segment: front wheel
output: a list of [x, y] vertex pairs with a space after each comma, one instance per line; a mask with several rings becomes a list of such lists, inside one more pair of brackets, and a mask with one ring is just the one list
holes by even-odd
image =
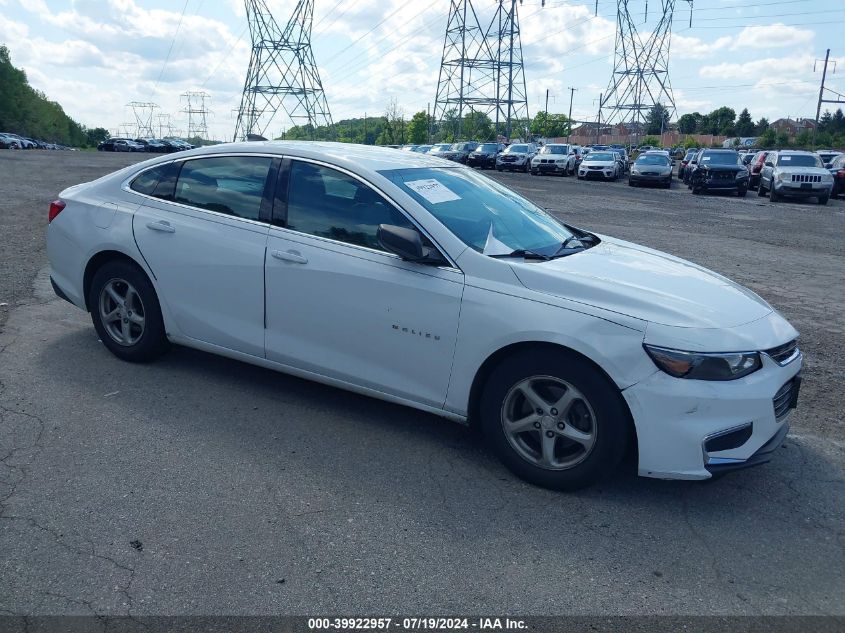
[[737, 191], [737, 196], [742, 198], [746, 196], [748, 191], [747, 187], [739, 187]]
[[771, 202], [777, 202], [780, 198], [779, 194], [777, 194], [774, 184], [774, 182], [772, 181], [769, 192], [769, 197]]
[[94, 326], [102, 342], [116, 356], [129, 362], [146, 362], [154, 359], [167, 351], [168, 345], [159, 303], [154, 288], [145, 273], [136, 266], [124, 261], [113, 261], [105, 264], [94, 274], [88, 296], [88, 302]]
[[829, 199], [829, 195], [822, 195], [817, 198], [819, 206], [820, 205], [827, 205]]
[[764, 188], [762, 180], [761, 179], [758, 183], [757, 192], [758, 197], [763, 197], [766, 195], [766, 191]]
[[629, 413], [615, 385], [585, 359], [565, 351], [527, 351], [516, 353], [493, 370], [482, 392], [481, 422], [486, 440], [505, 465], [518, 476], [535, 485], [558, 490], [574, 490], [591, 485], [613, 473], [626, 451], [630, 430]]

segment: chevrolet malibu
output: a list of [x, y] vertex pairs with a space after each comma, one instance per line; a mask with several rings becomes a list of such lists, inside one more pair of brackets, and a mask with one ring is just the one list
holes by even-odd
[[90, 314], [100, 340], [119, 359], [138, 362], [154, 360], [172, 344], [184, 345], [427, 411], [463, 423], [478, 425], [503, 464], [527, 481], [556, 490], [584, 487], [613, 472], [627, 451], [636, 451], [641, 476], [696, 480], [766, 461], [788, 432], [788, 415], [797, 402], [802, 361], [795, 329], [759, 296], [721, 276], [677, 257], [570, 225], [472, 169], [408, 151], [330, 143], [268, 142], [220, 145], [156, 158], [63, 191], [50, 207], [47, 234], [52, 283], [57, 294]]

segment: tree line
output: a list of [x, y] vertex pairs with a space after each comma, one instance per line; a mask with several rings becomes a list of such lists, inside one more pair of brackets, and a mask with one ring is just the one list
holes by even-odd
[[9, 48], [0, 44], [0, 131], [19, 134], [23, 136], [41, 139], [53, 143], [81, 147], [95, 144], [108, 136], [108, 132], [102, 128], [88, 129], [68, 116], [57, 102], [51, 100], [42, 92], [30, 87], [25, 71], [15, 67], [12, 63]]

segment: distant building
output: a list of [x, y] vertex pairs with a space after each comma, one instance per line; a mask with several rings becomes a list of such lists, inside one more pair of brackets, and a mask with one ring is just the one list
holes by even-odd
[[804, 131], [810, 132], [814, 130], [816, 122], [812, 119], [802, 118], [797, 119], [785, 118], [781, 118], [771, 123], [770, 128], [774, 129], [779, 134], [785, 134], [792, 138]]

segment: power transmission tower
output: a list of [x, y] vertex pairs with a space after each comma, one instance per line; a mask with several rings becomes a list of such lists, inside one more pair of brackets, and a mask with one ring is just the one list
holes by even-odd
[[246, 10], [252, 43], [252, 53], [246, 77], [233, 140], [245, 139], [249, 134], [264, 135], [282, 108], [294, 125], [307, 126], [313, 140], [316, 127], [325, 126], [332, 131], [333, 123], [310, 42], [313, 18], [314, 0], [299, 0], [285, 29], [280, 29], [264, 0], [245, 0]]
[[510, 139], [515, 123], [519, 122], [521, 129], [515, 130], [521, 134], [527, 132], [521, 126], [526, 125], [529, 118], [517, 4], [516, 0], [498, 0], [496, 11], [486, 28], [482, 28], [482, 23], [470, 0], [452, 0], [448, 17], [434, 110], [434, 122], [454, 124], [456, 137], [463, 138], [463, 118], [470, 113], [482, 113], [493, 119], [498, 134], [502, 125], [505, 137]]
[[154, 136], [153, 125], [154, 111], [160, 107], [154, 103], [132, 101], [126, 106], [131, 108], [134, 120], [134, 137], [137, 138], [148, 138]]
[[173, 135], [173, 132], [170, 115], [171, 114], [161, 113], [156, 116], [158, 123], [158, 138], [165, 138]]
[[186, 107], [182, 112], [188, 115], [188, 129], [187, 134], [188, 138], [199, 138], [208, 141], [207, 117], [210, 112], [206, 105], [206, 100], [210, 101], [210, 95], [202, 91], [188, 91], [181, 95], [182, 99], [186, 101]]
[[[676, 108], [668, 73], [671, 28], [676, 0], [661, 0], [659, 17], [651, 32], [644, 36], [640, 34], [629, 9], [629, 0], [617, 0], [617, 27], [615, 49], [614, 69], [600, 105], [605, 124], [623, 123], [631, 125], [638, 136], [643, 122], [654, 105], [660, 104], [667, 108], [669, 117], [673, 116]], [[692, 0], [682, 0], [690, 5], [690, 26], [692, 22]], [[646, 0], [644, 17], [647, 25], [648, 5]]]

